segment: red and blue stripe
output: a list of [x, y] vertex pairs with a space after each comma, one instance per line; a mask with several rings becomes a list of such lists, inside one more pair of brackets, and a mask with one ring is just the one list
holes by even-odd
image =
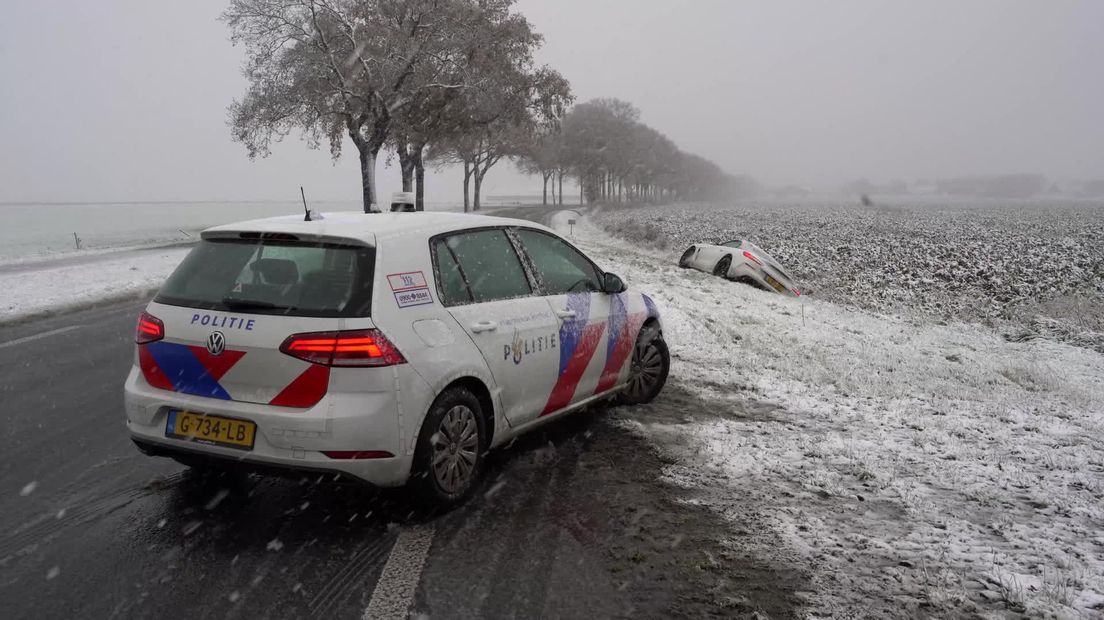
[[622, 369], [632, 353], [635, 343], [635, 337], [647, 316], [647, 312], [629, 314], [625, 303], [624, 294], [616, 294], [611, 301], [611, 310], [609, 319], [610, 331], [608, 340], [606, 361], [594, 394], [598, 394], [609, 390], [617, 385]]
[[559, 331], [560, 352], [559, 375], [557, 381], [541, 414], [542, 416], [562, 409], [570, 403], [588, 365], [598, 347], [606, 328], [606, 321], [589, 322], [591, 293], [573, 293], [568, 295], [568, 310], [573, 311], [575, 316], [564, 321]]
[[229, 400], [232, 398], [218, 381], [246, 354], [242, 351], [225, 350], [220, 356], [213, 356], [203, 347], [160, 341], [139, 345], [139, 361], [143, 374], [150, 385], [159, 388], [186, 394]]

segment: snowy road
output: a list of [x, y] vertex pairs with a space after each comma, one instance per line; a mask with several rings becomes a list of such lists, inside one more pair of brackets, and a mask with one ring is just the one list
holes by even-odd
[[[494, 456], [486, 482], [472, 503], [446, 515], [412, 513], [395, 494], [371, 494], [358, 487], [284, 479], [203, 479], [171, 461], [144, 457], [128, 442], [122, 422], [122, 383], [133, 356], [133, 321], [143, 303], [128, 302], [0, 328], [0, 608], [5, 618], [136, 617], [183, 618], [223, 617], [356, 618], [409, 611], [434, 617], [652, 617], [766, 610], [775, 618], [794, 616], [801, 576], [721, 545], [732, 524], [697, 503], [693, 493], [661, 480], [664, 465], [650, 445], [624, 427], [625, 410], [585, 412], [530, 436]], [[682, 405], [693, 397], [674, 387], [669, 396]]]

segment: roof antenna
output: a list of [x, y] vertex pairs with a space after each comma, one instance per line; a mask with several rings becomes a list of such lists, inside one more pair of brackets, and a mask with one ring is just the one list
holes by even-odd
[[311, 214], [306, 202], [303, 186], [300, 187], [301, 195], [305, 212], [305, 216], [304, 221], [308, 222], [312, 221]]

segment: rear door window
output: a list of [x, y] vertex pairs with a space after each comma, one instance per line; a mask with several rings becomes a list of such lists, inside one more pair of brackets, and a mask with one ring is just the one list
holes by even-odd
[[158, 303], [198, 308], [259, 314], [322, 317], [369, 317], [374, 267], [374, 248], [321, 243], [266, 240], [211, 239], [202, 241], [183, 261], [164, 284], [155, 299]]
[[532, 295], [532, 288], [515, 249], [502, 229], [485, 229], [454, 234], [435, 240], [434, 254], [437, 264], [440, 295], [446, 305], [486, 302]]
[[439, 296], [444, 304], [448, 306], [472, 302], [472, 297], [456, 259], [446, 243], [443, 240], [435, 243], [435, 255], [439, 284]]

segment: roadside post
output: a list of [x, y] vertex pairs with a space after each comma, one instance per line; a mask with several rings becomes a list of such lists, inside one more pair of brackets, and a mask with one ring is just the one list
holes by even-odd
[[576, 223], [576, 219], [572, 218], [568, 220], [568, 221], [570, 228], [570, 236], [574, 237], [573, 236], [573, 228]]

